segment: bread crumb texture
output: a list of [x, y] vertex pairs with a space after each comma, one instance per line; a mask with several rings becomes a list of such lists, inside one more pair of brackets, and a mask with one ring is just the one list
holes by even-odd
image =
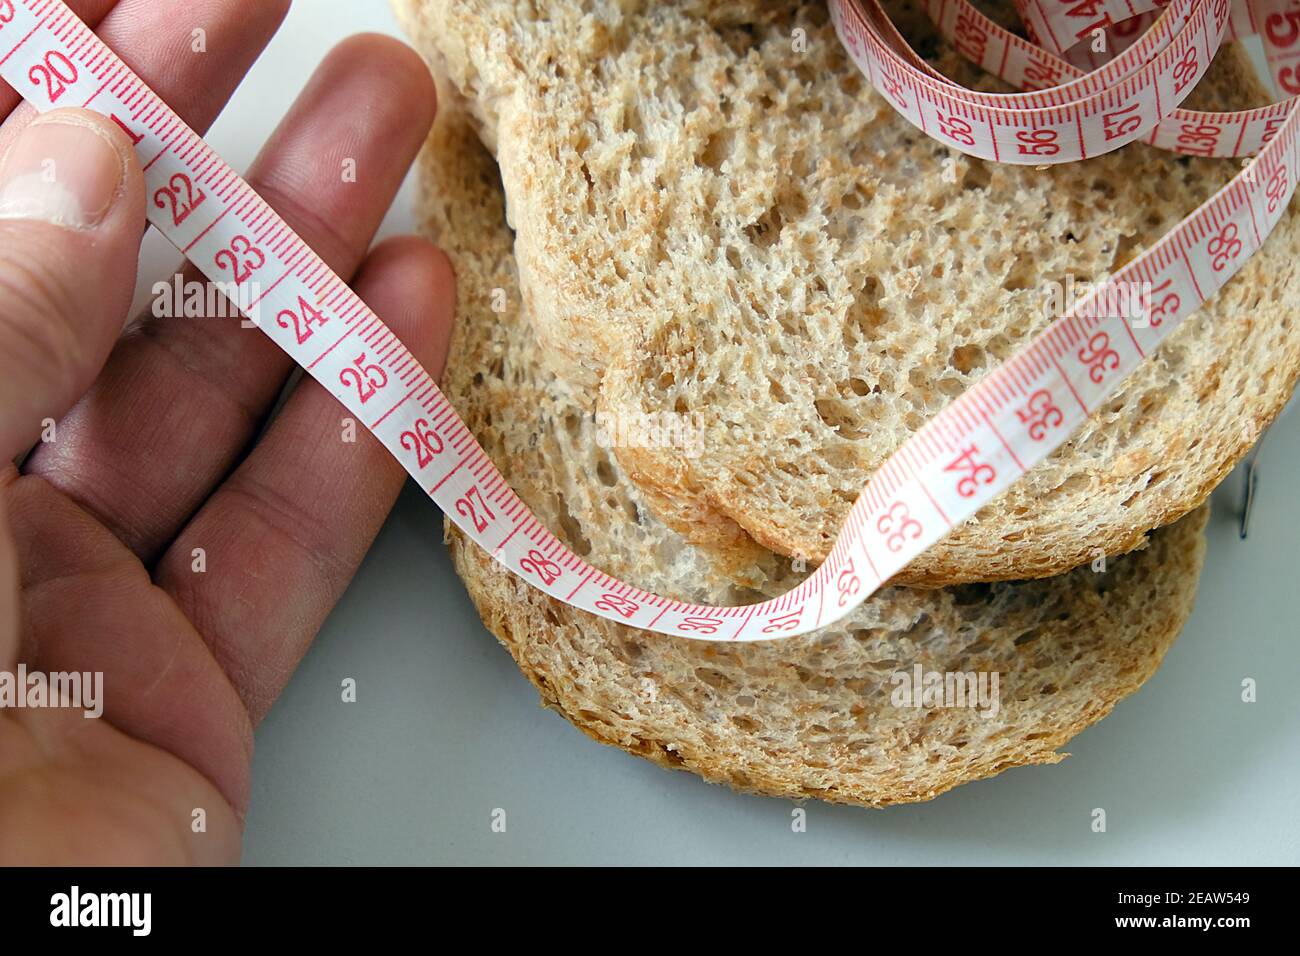
[[[614, 451], [649, 508], [691, 542], [748, 562], [762, 549], [822, 559], [869, 475], [920, 426], [1047, 324], [1048, 290], [1104, 279], [1164, 234], [1233, 175], [1234, 161], [1182, 158], [1138, 144], [1086, 162], [1039, 169], [984, 163], [945, 148], [898, 117], [844, 56], [821, 3], [454, 0], [397, 0], [409, 30], [463, 97], [481, 137], [500, 159], [529, 324], [552, 373], [596, 390], [598, 407], [619, 421], [670, 412], [690, 420], [699, 454], [671, 447], [619, 446]], [[1300, 229], [1289, 211], [1268, 242], [1231, 283], [1193, 317], [1055, 455], [899, 574], [899, 583], [929, 585], [1046, 576], [1141, 545], [1150, 531], [1194, 509], [1241, 458], [1289, 397], [1299, 368]], [[1242, 51], [1227, 47], [1189, 103], [1203, 109], [1239, 108], [1267, 101]], [[895, 22], [942, 71], [972, 87], [996, 86], [939, 41], [914, 4], [891, 1]], [[989, 8], [1005, 20], [1009, 3]]]
[[[928, 590], [893, 588], [879, 594], [838, 625], [799, 639], [763, 644], [706, 644], [657, 635], [606, 622], [550, 599], [507, 572], [448, 523], [453, 561], [485, 623], [506, 647], [547, 704], [596, 740], [743, 791], [875, 806], [926, 800], [952, 787], [1020, 765], [1058, 762], [1064, 742], [1106, 714], [1154, 671], [1190, 612], [1203, 552], [1203, 511], [1151, 535], [1149, 548], [1111, 561], [1103, 574], [1086, 569], [1035, 582], [978, 584]], [[743, 557], [693, 545], [658, 519], [641, 490], [599, 438], [595, 387], [555, 375], [529, 318], [535, 299], [520, 286], [496, 168], [449, 91], [422, 162], [423, 220], [452, 256], [458, 275], [458, 318], [444, 389], [497, 464], [534, 512], [572, 548], [611, 574], [674, 597], [724, 604], [741, 603], [782, 592], [799, 581], [788, 558], [756, 550]], [[920, 665], [926, 672], [999, 674], [999, 709], [988, 718], [972, 707], [914, 708], [894, 705], [895, 677]]]

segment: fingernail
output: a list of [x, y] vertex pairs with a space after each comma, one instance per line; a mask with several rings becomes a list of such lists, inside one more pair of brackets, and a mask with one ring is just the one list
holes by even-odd
[[82, 230], [92, 228], [103, 219], [121, 190], [125, 169], [123, 157], [107, 133], [88, 122], [65, 116], [39, 117], [20, 133], [0, 164], [0, 219], [22, 219], [43, 221], [67, 228]]

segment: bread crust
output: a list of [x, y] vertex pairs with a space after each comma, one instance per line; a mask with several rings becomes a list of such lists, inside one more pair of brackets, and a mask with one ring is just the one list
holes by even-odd
[[[530, 321], [553, 373], [597, 390], [600, 409], [624, 420], [680, 408], [701, 419], [703, 455], [690, 459], [674, 448], [618, 447], [618, 460], [656, 514], [691, 542], [744, 569], [766, 549], [815, 562], [824, 558], [864, 480], [920, 425], [1047, 323], [1038, 302], [1046, 282], [1101, 279], [1150, 244], [1231, 176], [1232, 160], [1181, 159], [1137, 143], [1111, 155], [1048, 170], [992, 165], [962, 157], [912, 131], [861, 79], [839, 49], [819, 6], [784, 3], [553, 3], [543, 23], [513, 0], [400, 0], [407, 27], [466, 97], [481, 136], [500, 156]], [[1289, 210], [1266, 245], [1220, 293], [1185, 324], [1066, 445], [894, 578], [918, 586], [1052, 576], [1096, 558], [1140, 548], [1150, 531], [1196, 508], [1246, 453], [1289, 398], [1300, 370], [1299, 219]], [[1254, 105], [1265, 97], [1242, 51], [1223, 49], [1191, 102], [1209, 110]], [[938, 66], [973, 85], [993, 86], [951, 52], [930, 42]], [[924, 36], [923, 17], [908, 3], [891, 4], [904, 33]], [[791, 52], [794, 28], [806, 30], [808, 53]]]
[[[595, 740], [742, 791], [877, 807], [926, 800], [962, 783], [995, 775], [1013, 766], [1054, 763], [1065, 757], [1058, 749], [1139, 687], [1155, 670], [1191, 611], [1204, 548], [1204, 511], [1152, 535], [1150, 547], [1112, 562], [1103, 574], [1085, 568], [1051, 580], [930, 590], [890, 588], [835, 627], [785, 642], [741, 645], [700, 643], [628, 629], [568, 607], [527, 586], [447, 524], [452, 560], [488, 628], [505, 646], [543, 701]], [[787, 588], [797, 579], [787, 562], [770, 553], [734, 565], [691, 545], [656, 519], [642, 494], [595, 439], [593, 392], [550, 375], [533, 337], [527, 296], [520, 293], [494, 165], [446, 94], [430, 145], [422, 159], [423, 221], [449, 252], [458, 270], [458, 319], [444, 385], [450, 398], [521, 497], [567, 544], [610, 573], [680, 598], [735, 604]], [[991, 718], [967, 708], [914, 709], [894, 705], [894, 676], [920, 665], [928, 672], [999, 673], [1001, 709]], [[746, 581], [753, 592], [734, 591], [736, 580]]]

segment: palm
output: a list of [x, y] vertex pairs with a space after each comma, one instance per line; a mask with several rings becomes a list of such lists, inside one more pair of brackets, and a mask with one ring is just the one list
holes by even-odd
[[[0, 817], [3, 821], [2, 855], [9, 860], [101, 864], [215, 862], [237, 858], [241, 828], [235, 810], [246, 798], [251, 727], [247, 711], [220, 674], [191, 669], [207, 647], [171, 597], [154, 585], [138, 557], [41, 478], [16, 478], [10, 469], [6, 498], [11, 514], [23, 516], [14, 529], [22, 576], [23, 644], [34, 652], [25, 661], [32, 670], [55, 671], [48, 661], [76, 660], [78, 670], [106, 670], [106, 695], [122, 698], [129, 711], [112, 720], [89, 720], [70, 708], [17, 710], [0, 715]], [[108, 668], [132, 678], [133, 686], [113, 688], [107, 684]], [[78, 555], [74, 569], [56, 558], [66, 548]], [[113, 666], [112, 656], [129, 657], [131, 668]]]
[[[21, 467], [0, 472], [9, 529], [0, 520], [0, 671], [21, 663], [38, 672], [103, 672], [104, 717], [97, 721], [65, 708], [0, 711], [0, 861], [209, 862], [236, 860], [249, 787], [252, 728], [270, 707], [370, 545], [403, 482], [403, 472], [364, 431], [349, 442], [341, 426], [346, 412], [312, 381], [297, 383], [263, 435], [257, 437], [290, 376], [289, 362], [267, 340], [235, 319], [145, 319], [116, 341], [110, 320], [84, 334], [103, 337], [107, 361], [84, 394], [55, 395], [67, 412]], [[440, 368], [451, 318], [451, 274], [444, 256], [418, 239], [389, 241], [365, 257], [369, 241], [432, 121], [433, 94], [426, 70], [415, 56], [396, 43], [371, 37], [349, 40], [326, 59], [248, 178], [304, 238], [380, 313], [428, 368]], [[72, 4], [146, 78], [196, 129], [204, 128], [285, 13], [280, 2], [155, 0], [149, 22], [105, 0]], [[178, 75], [160, 31], [200, 19], [209, 47]], [[24, 343], [0, 315], [0, 352], [22, 358]], [[0, 148], [29, 118], [20, 106], [0, 129]], [[344, 157], [361, 172], [354, 183], [338, 175]]]

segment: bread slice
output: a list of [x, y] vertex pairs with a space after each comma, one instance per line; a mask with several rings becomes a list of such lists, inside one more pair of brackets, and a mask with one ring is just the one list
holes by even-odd
[[[900, 119], [843, 55], [820, 3], [615, 2], [611, 0], [397, 0], [409, 29], [463, 93], [500, 161], [529, 316], [553, 372], [598, 387], [598, 405], [617, 423], [675, 413], [693, 433], [694, 456], [677, 447], [616, 447], [619, 461], [649, 507], [691, 542], [730, 554], [742, 566], [758, 559], [754, 543], [787, 555], [821, 559], [872, 470], [935, 413], [1047, 324], [1046, 289], [1105, 277], [1170, 229], [1234, 173], [1234, 161], [1181, 158], [1137, 144], [1091, 161], [1043, 169], [987, 164], [947, 150]], [[1291, 212], [1241, 274], [1183, 326], [1063, 448], [894, 579], [922, 585], [1046, 576], [1141, 545], [1149, 531], [1195, 508], [1240, 459], [1287, 400], [1300, 368], [1300, 226]], [[1257, 106], [1265, 98], [1243, 53], [1223, 49], [1191, 103], [1202, 108]], [[920, 45], [944, 71], [975, 86], [992, 84], [932, 39]], [[909, 4], [892, 2], [897, 22], [914, 35], [930, 30]]]
[[[935, 590], [889, 588], [832, 628], [788, 641], [753, 644], [705, 644], [621, 627], [556, 602], [523, 583], [448, 524], [450, 553], [483, 619], [549, 704], [594, 739], [744, 791], [876, 806], [928, 799], [954, 786], [1020, 765], [1058, 762], [1058, 748], [1139, 687], [1156, 668], [1190, 613], [1204, 547], [1204, 510], [1152, 535], [1149, 548], [1115, 560], [1100, 574], [1086, 568], [1042, 581], [969, 585]], [[571, 548], [607, 571], [667, 595], [721, 603], [740, 603], [787, 589], [798, 580], [786, 560], [770, 554], [749, 567], [752, 592], [731, 585], [736, 573], [711, 552], [692, 546], [652, 516], [641, 493], [601, 444], [591, 392], [549, 374], [528, 321], [529, 300], [521, 298], [495, 165], [444, 95], [431, 144], [423, 158], [424, 221], [454, 259], [458, 278], [458, 317], [444, 389], [517, 492]], [[896, 675], [924, 672], [998, 674], [999, 710], [990, 717], [973, 708], [898, 707]]]

